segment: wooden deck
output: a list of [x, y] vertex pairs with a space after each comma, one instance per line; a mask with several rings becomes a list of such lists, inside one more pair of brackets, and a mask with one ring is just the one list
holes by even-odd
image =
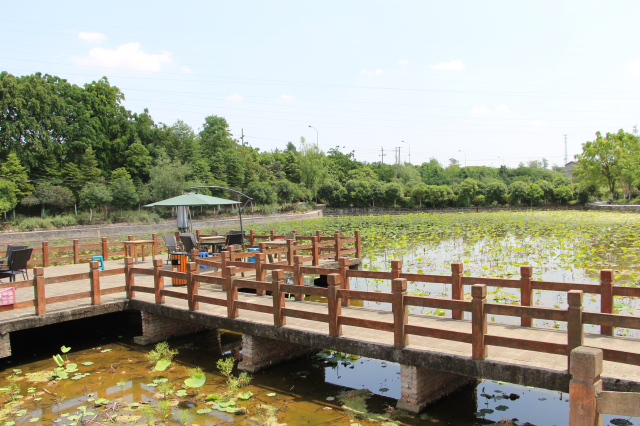
[[[201, 302], [196, 311], [189, 311], [186, 287], [172, 287], [170, 278], [165, 277], [165, 290], [184, 296], [180, 298], [167, 295], [164, 305], [155, 304], [153, 275], [135, 274], [135, 287], [148, 288], [149, 294], [138, 290], [130, 301], [124, 291], [102, 295], [101, 307], [120, 303], [121, 309], [130, 308], [154, 311], [161, 309], [163, 314], [243, 332], [253, 329], [260, 333], [275, 336], [295, 336], [322, 343], [324, 348], [346, 351], [356, 354], [405, 363], [410, 359], [421, 365], [446, 371], [521, 384], [563, 390], [568, 386], [567, 356], [503, 347], [489, 346], [487, 357], [483, 360], [472, 359], [472, 343], [412, 335], [404, 349], [394, 349], [394, 315], [392, 311], [343, 305], [341, 315], [378, 324], [378, 330], [343, 324], [341, 337], [329, 336], [329, 323], [287, 316], [284, 327], [274, 326], [273, 297], [242, 293], [237, 296], [239, 315], [234, 319], [229, 318], [226, 303], [228, 294], [220, 285], [199, 283], [198, 295], [223, 301], [220, 306]], [[0, 312], [0, 333], [72, 319], [74, 311], [93, 308], [89, 296], [78, 299], [47, 304], [44, 316], [55, 319], [48, 321], [31, 321], [43, 317], [36, 315], [33, 307]], [[567, 343], [567, 331], [545, 328], [489, 323], [485, 334], [561, 345]], [[444, 333], [465, 335], [472, 333], [472, 321], [417, 314], [408, 314], [408, 325], [440, 330]], [[640, 365], [605, 361], [603, 375], [605, 384], [626, 383], [626, 390], [640, 390]], [[583, 345], [640, 355], [640, 339], [585, 333]], [[286, 309], [307, 313], [311, 317], [327, 317], [328, 305], [323, 297], [308, 297], [304, 300], [285, 299]], [[45, 284], [46, 299], [90, 291], [90, 282], [87, 278], [74, 281]], [[44, 268], [44, 279], [88, 272], [88, 264]], [[100, 277], [100, 289], [114, 289], [125, 285], [125, 274]], [[17, 288], [16, 293], [18, 303], [34, 299], [34, 287]], [[104, 262], [106, 270], [117, 270], [125, 266], [124, 260]], [[264, 312], [242, 309], [247, 305], [260, 305]], [[135, 268], [152, 268], [152, 261], [138, 263]], [[550, 382], [541, 382], [540, 374], [555, 378]], [[329, 266], [336, 262], [324, 260], [322, 265]], [[207, 275], [208, 270], [202, 268], [201, 273]]]

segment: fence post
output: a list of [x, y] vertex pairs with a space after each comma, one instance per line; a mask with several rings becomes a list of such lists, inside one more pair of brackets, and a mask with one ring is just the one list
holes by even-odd
[[[301, 271], [301, 267], [303, 266], [303, 255], [295, 255], [294, 258], [294, 270], [293, 275], [294, 281], [294, 285], [300, 286], [304, 286], [304, 277]], [[304, 301], [304, 294], [295, 294], [294, 296], [296, 301]]]
[[285, 293], [281, 291], [281, 285], [284, 284], [284, 270], [274, 270], [272, 273], [272, 280], [273, 288], [272, 292], [273, 300], [274, 326], [281, 327], [286, 324], [286, 317], [282, 314], [282, 310], [285, 306]]
[[402, 278], [397, 278], [392, 281], [392, 290], [393, 296], [392, 303], [392, 307], [394, 319], [394, 345], [396, 349], [403, 349], [408, 343], [408, 336], [405, 331], [405, 327], [408, 322], [408, 307], [404, 302], [404, 298], [407, 293], [407, 280]]
[[392, 260], [391, 263], [391, 269], [392, 267], [391, 275], [392, 273], [391, 279], [393, 280], [399, 278], [402, 271], [402, 260]]
[[471, 303], [472, 315], [472, 358], [478, 360], [484, 360], [488, 354], [487, 346], [485, 344], [485, 336], [487, 332], [487, 318], [485, 310], [487, 289], [485, 284], [476, 284], [472, 286], [472, 299]]
[[253, 246], [255, 245], [255, 230], [251, 229], [253, 230], [250, 230], [249, 238], [250, 240], [250, 245]]
[[356, 249], [355, 256], [357, 258], [361, 258], [361, 238], [359, 229], [354, 231], [355, 241], [355, 251]]
[[[612, 314], [613, 312], [614, 303], [612, 283], [613, 277], [613, 270], [610, 269], [600, 270], [601, 288], [601, 313], [607, 313]], [[613, 326], [600, 325], [600, 334], [612, 336], [613, 334]]]
[[294, 255], [294, 251], [293, 244], [295, 240], [294, 240], [288, 239], [290, 240], [286, 240], [287, 256], [287, 264], [291, 266], [292, 264], [293, 266], [294, 259], [293, 261]]
[[191, 254], [191, 262], [196, 262], [196, 261], [199, 257], [199, 253], [198, 249], [194, 248], [191, 251], [190, 256]]
[[237, 301], [238, 295], [238, 291], [234, 284], [234, 280], [236, 273], [236, 267], [226, 267], [224, 272], [225, 272], [226, 281], [227, 301], [227, 310], [229, 318], [238, 318], [238, 309], [235, 302]]
[[199, 229], [197, 229], [196, 232], [196, 238], [199, 242], [201, 234], [201, 230]]
[[48, 243], [47, 241], [43, 241], [42, 243], [42, 247], [43, 267], [48, 267], [49, 265], [49, 258]]
[[[321, 236], [321, 231], [319, 230], [317, 230], [316, 233], [317, 242], [320, 243], [322, 241]], [[322, 254], [322, 248], [320, 248], [318, 253], [321, 254]]]
[[329, 274], [327, 278], [328, 280], [328, 311], [329, 333], [330, 336], [335, 337], [342, 335], [342, 327], [339, 322], [339, 317], [341, 314], [341, 304], [339, 301], [337, 292], [340, 285], [340, 274]]
[[602, 381], [600, 377], [603, 367], [603, 350], [589, 347], [580, 347], [571, 351], [570, 356], [570, 373], [572, 377], [570, 382], [569, 397], [570, 411], [569, 426], [601, 426], [601, 415], [597, 410], [597, 403], [598, 395], [603, 389]]
[[337, 262], [340, 258], [341, 244], [340, 234], [339, 231], [336, 231], [334, 234], [335, 248], [335, 259]]
[[99, 270], [100, 262], [96, 261], [90, 261], [90, 285], [91, 301], [92, 305], [101, 305], [100, 280]]
[[[463, 300], [464, 298], [462, 281], [463, 267], [463, 263], [460, 262], [451, 264], [452, 278], [452, 300]], [[458, 310], [452, 310], [452, 319], [463, 319], [463, 312]]]
[[226, 273], [227, 263], [229, 260], [229, 252], [227, 251], [222, 251], [221, 254], [221, 272], [222, 276], [226, 276], [224, 274]]
[[124, 259], [125, 263], [125, 283], [126, 297], [130, 299], [135, 297], [135, 292], [131, 289], [135, 284], [134, 274], [132, 273], [133, 263], [133, 257], [127, 257]]
[[228, 247], [229, 256], [229, 260], [232, 262], [236, 261], [235, 251], [235, 247], [232, 245]]
[[[568, 293], [568, 327], [567, 325], [568, 333], [568, 355], [576, 348], [584, 345], [584, 335], [582, 318], [583, 306], [582, 304], [583, 300], [583, 292], [580, 290], [570, 290]], [[571, 358], [569, 355], [568, 362], [570, 363]]]
[[[521, 306], [532, 306], [532, 285], [531, 281], [532, 273], [532, 266], [527, 265], [520, 267], [521, 279]], [[520, 318], [521, 326], [531, 327], [532, 323], [532, 318]]]
[[319, 264], [319, 249], [318, 247], [319, 237], [315, 236], [316, 237], [312, 237], [312, 262], [313, 266], [318, 266]]
[[164, 278], [161, 274], [163, 263], [163, 259], [153, 259], [154, 275], [154, 286], [155, 304], [165, 304], [165, 297], [163, 293], [164, 289]]
[[188, 262], [186, 270], [187, 274], [187, 282], [188, 304], [189, 310], [193, 311], [199, 309], [199, 302], [195, 300], [198, 293], [198, 284], [195, 279], [194, 276], [196, 273], [198, 266], [195, 262]]
[[[256, 280], [264, 282], [266, 279], [266, 270], [262, 267], [266, 259], [266, 254], [257, 252], [254, 256], [256, 261]], [[257, 295], [261, 296], [265, 295], [265, 289], [257, 289], [256, 292]]]
[[158, 243], [157, 234], [153, 232], [152, 237], [153, 242], [152, 247], [152, 258], [155, 259], [156, 254], [157, 256]]
[[[349, 258], [340, 258], [338, 261], [339, 265], [341, 284], [341, 288], [345, 290], [350, 290], [350, 285], [349, 280], [347, 274], [349, 267]], [[349, 306], [349, 300], [346, 296], [341, 298], [342, 306]]]
[[78, 264], [79, 262], [79, 240], [75, 239], [73, 241], [73, 250], [74, 264]]
[[44, 271], [44, 267], [36, 267], [33, 269], [34, 283], [34, 288], [35, 310], [36, 315], [42, 315], [46, 313], [46, 299], [45, 294]]
[[101, 238], [102, 244], [102, 252], [103, 260], [105, 263], [108, 259], [108, 246], [107, 237], [103, 237]]
[[270, 240], [271, 241], [275, 240], [276, 235], [275, 230], [270, 230], [270, 235], [269, 233], [270, 237], [269, 236]]

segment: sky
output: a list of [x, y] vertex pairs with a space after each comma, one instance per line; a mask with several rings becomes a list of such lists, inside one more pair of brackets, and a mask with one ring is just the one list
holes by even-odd
[[419, 165], [433, 157], [446, 166], [453, 157], [463, 165], [516, 166], [521, 162], [547, 158], [551, 164], [564, 165], [566, 135], [569, 162], [581, 151], [582, 143], [595, 139], [595, 132], [631, 131], [640, 121], [640, 30], [638, 1], [407, 1], [199, 1], [108, 1], [4, 2], [0, 16], [0, 69], [18, 75], [48, 72], [80, 86], [105, 76], [125, 94], [124, 106], [137, 113], [147, 108], [155, 121], [170, 125], [181, 119], [198, 131], [207, 115], [225, 116], [234, 136], [263, 151], [285, 148], [288, 141], [298, 144], [302, 136], [325, 152], [337, 146], [343, 152], [353, 151], [359, 161], [395, 163], [397, 147], [401, 161]]

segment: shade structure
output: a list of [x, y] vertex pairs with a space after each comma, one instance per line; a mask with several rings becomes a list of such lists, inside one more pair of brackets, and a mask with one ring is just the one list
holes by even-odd
[[168, 199], [146, 205], [143, 207], [152, 207], [163, 206], [167, 207], [186, 206], [204, 206], [227, 205], [235, 204], [236, 205], [241, 204], [240, 202], [206, 195], [193, 192], [188, 193]]

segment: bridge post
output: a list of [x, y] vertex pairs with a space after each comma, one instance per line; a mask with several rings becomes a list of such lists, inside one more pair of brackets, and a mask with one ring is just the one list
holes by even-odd
[[238, 370], [253, 373], [269, 367], [274, 366], [305, 355], [314, 350], [313, 348], [283, 341], [252, 335], [242, 334], [242, 362], [239, 363]]
[[391, 276], [392, 280], [399, 278], [402, 271], [402, 260], [392, 260], [391, 263], [391, 269], [392, 267]]
[[[614, 302], [612, 285], [613, 275], [613, 270], [610, 269], [600, 270], [601, 288], [601, 313], [613, 313]], [[600, 325], [600, 334], [612, 336], [613, 334], [613, 326]]]
[[[266, 270], [261, 267], [265, 262], [267, 256], [263, 253], [258, 252], [254, 255], [256, 262], [256, 280], [262, 282], [266, 281]], [[257, 289], [256, 292], [257, 295], [261, 296], [265, 295], [265, 289]]]
[[462, 388], [474, 382], [475, 379], [454, 374], [442, 372], [414, 366], [405, 365], [401, 364], [401, 398], [397, 403], [396, 408], [414, 413], [418, 413], [423, 410], [426, 406], [446, 396], [456, 392]]
[[255, 244], [255, 230], [251, 229], [250, 231], [249, 238], [250, 246], [254, 246]]
[[472, 296], [473, 298], [471, 302], [472, 316], [472, 358], [476, 360], [484, 360], [488, 354], [488, 349], [485, 343], [485, 336], [487, 332], [487, 318], [485, 309], [487, 292], [485, 284], [476, 284], [472, 286]]
[[43, 240], [42, 245], [43, 267], [48, 267], [49, 265], [49, 257], [48, 242]]
[[340, 285], [340, 274], [330, 274], [327, 276], [328, 286], [328, 306], [329, 328], [329, 335], [333, 337], [339, 337], [342, 333], [342, 326], [339, 322], [339, 317], [341, 314], [341, 304], [337, 292]]
[[[303, 255], [295, 255], [294, 258], [294, 269], [293, 276], [294, 284], [298, 286], [304, 286], [304, 280], [303, 275], [301, 271], [301, 267], [303, 266]], [[304, 300], [304, 294], [295, 294], [294, 296], [296, 301], [300, 301]]]
[[46, 300], [45, 293], [44, 272], [44, 268], [40, 267], [36, 267], [33, 271], [34, 289], [34, 293], [35, 311], [36, 315], [42, 315], [46, 313]]
[[[312, 265], [314, 266], [318, 266], [319, 264], [319, 250], [318, 243], [320, 242], [320, 238], [317, 236], [313, 237], [312, 238]], [[321, 231], [316, 231], [319, 232]]]
[[280, 290], [280, 286], [284, 283], [284, 271], [279, 269], [272, 272], [272, 281], [273, 289], [272, 293], [273, 299], [273, 304], [274, 326], [281, 327], [286, 325], [286, 317], [283, 315], [282, 310], [285, 306], [285, 293]]
[[0, 358], [5, 358], [11, 356], [10, 335], [9, 333], [3, 333], [5, 334], [0, 334]]
[[165, 297], [163, 293], [164, 287], [164, 278], [161, 274], [163, 263], [163, 259], [154, 259], [153, 261], [154, 271], [153, 269], [154, 282], [154, 286], [155, 304], [165, 304]]
[[340, 232], [336, 231], [334, 234], [335, 255], [335, 259], [337, 262], [340, 258], [341, 254], [340, 255], [341, 249], [341, 243]]
[[[520, 267], [521, 277], [521, 306], [531, 306], [532, 302], [532, 296], [533, 296], [531, 284], [532, 270], [532, 266], [527, 265]], [[521, 326], [527, 327], [531, 327], [532, 323], [532, 318], [520, 318]]]
[[100, 263], [97, 261], [90, 261], [90, 282], [91, 304], [94, 305], [101, 305], [100, 279], [99, 270]]
[[225, 284], [227, 295], [227, 312], [229, 318], [237, 318], [239, 313], [238, 309], [235, 302], [237, 301], [238, 297], [238, 289], [234, 284], [234, 280], [236, 273], [236, 267], [226, 267], [225, 272], [226, 284]]
[[75, 239], [73, 241], [73, 250], [74, 264], [78, 264], [80, 260], [79, 257], [79, 240]]
[[125, 285], [126, 297], [129, 299], [135, 297], [135, 292], [131, 290], [135, 283], [134, 275], [131, 270], [133, 266], [133, 257], [125, 257], [124, 262], [125, 260]]
[[569, 401], [570, 405], [569, 422], [569, 426], [601, 426], [601, 416], [597, 410], [597, 398], [603, 387], [600, 376], [602, 372], [603, 364], [603, 353], [601, 349], [581, 346], [572, 350], [570, 354], [570, 373], [572, 377], [570, 384], [570, 390]]
[[356, 249], [355, 257], [357, 258], [361, 258], [361, 240], [360, 231], [355, 229], [354, 234], [356, 240], [355, 243], [355, 251]]
[[188, 301], [188, 306], [189, 310], [194, 311], [199, 309], [199, 302], [195, 299], [198, 294], [198, 283], [195, 279], [194, 276], [196, 273], [198, 266], [195, 262], [188, 262], [186, 266], [187, 280], [186, 278]]
[[147, 312], [141, 310], [142, 326], [142, 336], [138, 336], [134, 337], [134, 343], [141, 345], [146, 345], [164, 341], [176, 337], [180, 337], [197, 333], [208, 329], [206, 327], [187, 321]]
[[[567, 297], [569, 306], [568, 309], [568, 349], [571, 353], [574, 349], [584, 345], [584, 330], [582, 318], [583, 308], [582, 304], [583, 300], [583, 292], [580, 290], [570, 290]], [[568, 357], [569, 369], [571, 362], [571, 356]]]
[[190, 253], [191, 261], [192, 262], [196, 262], [196, 261], [199, 257], [199, 251], [197, 248], [193, 248]]
[[294, 261], [294, 251], [293, 244], [295, 240], [289, 239], [290, 240], [286, 240], [287, 256], [287, 263], [289, 266], [293, 265]]
[[404, 298], [407, 293], [407, 279], [397, 278], [392, 281], [392, 292], [393, 294], [392, 309], [394, 317], [394, 345], [396, 349], [403, 349], [408, 343], [408, 336], [405, 331], [405, 327], [408, 322], [408, 307], [404, 302]]
[[[463, 263], [460, 262], [451, 264], [452, 278], [452, 300], [463, 300], [463, 288], [462, 281], [463, 267]], [[458, 310], [452, 310], [452, 319], [463, 319], [463, 312]]]
[[[339, 269], [341, 284], [341, 288], [345, 290], [349, 290], [350, 286], [349, 279], [347, 275], [347, 272], [349, 268], [349, 258], [342, 257], [338, 260], [339, 264]], [[341, 299], [342, 306], [349, 306], [349, 300], [346, 296]]]
[[102, 246], [102, 252], [103, 260], [105, 263], [108, 259], [108, 246], [107, 237], [103, 237], [101, 238]]

